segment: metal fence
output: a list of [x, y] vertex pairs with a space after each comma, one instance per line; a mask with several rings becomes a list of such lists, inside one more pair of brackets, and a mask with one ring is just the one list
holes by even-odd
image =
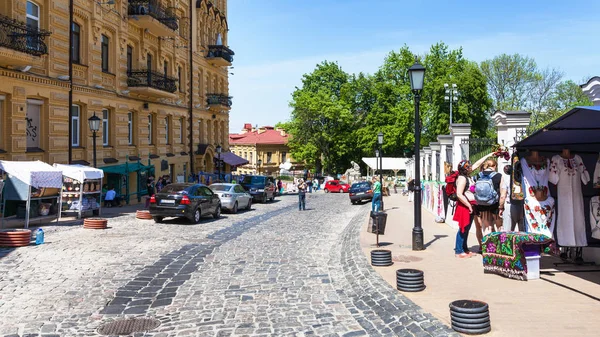
[[491, 153], [496, 142], [496, 139], [483, 138], [479, 139], [473, 138], [463, 139], [461, 143], [462, 143], [463, 148], [468, 148], [469, 157], [468, 159], [473, 163], [482, 158], [487, 154]]

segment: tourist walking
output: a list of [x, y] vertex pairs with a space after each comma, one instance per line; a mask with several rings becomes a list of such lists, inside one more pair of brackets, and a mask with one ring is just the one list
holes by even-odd
[[382, 196], [381, 191], [381, 184], [378, 179], [375, 175], [372, 179], [373, 185], [373, 189], [372, 208], [372, 212], [377, 212], [380, 210], [381, 206], [381, 200]]
[[298, 191], [299, 201], [298, 206], [300, 211], [305, 210], [307, 185], [301, 177], [298, 181], [298, 187], [297, 185]]
[[456, 181], [456, 197], [457, 195], [456, 209], [453, 220], [457, 221], [459, 229], [456, 236], [455, 247], [455, 256], [459, 258], [466, 258], [471, 257], [472, 253], [469, 251], [467, 241], [472, 222], [473, 222], [475, 214], [475, 210], [474, 206], [475, 202], [474, 198], [471, 193], [468, 193], [470, 185], [469, 176], [472, 170], [470, 161], [464, 160], [459, 163], [457, 170], [460, 173]]

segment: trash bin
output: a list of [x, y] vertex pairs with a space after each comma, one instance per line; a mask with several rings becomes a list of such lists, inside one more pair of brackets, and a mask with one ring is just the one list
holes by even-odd
[[371, 211], [368, 231], [371, 233], [375, 234], [384, 235], [385, 231], [386, 224], [387, 218], [387, 213], [383, 212], [372, 212]]

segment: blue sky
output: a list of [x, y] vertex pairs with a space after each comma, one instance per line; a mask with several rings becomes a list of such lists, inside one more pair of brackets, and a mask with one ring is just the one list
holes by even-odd
[[374, 73], [390, 51], [397, 50], [406, 43], [413, 51], [424, 54], [432, 44], [442, 41], [452, 48], [463, 47], [464, 57], [479, 62], [503, 53], [520, 53], [534, 58], [540, 67], [553, 67], [565, 72], [565, 79], [571, 79], [580, 84], [592, 76], [600, 74], [600, 44], [595, 41], [596, 14], [600, 8], [600, 1], [524, 1], [455, 1], [351, 0], [228, 0], [229, 46], [236, 53], [230, 78], [230, 94], [234, 97], [230, 118], [230, 132], [239, 132], [244, 123], [271, 125], [289, 119], [291, 94], [296, 86], [300, 86], [302, 74], [310, 72], [323, 60], [337, 61], [347, 73]]

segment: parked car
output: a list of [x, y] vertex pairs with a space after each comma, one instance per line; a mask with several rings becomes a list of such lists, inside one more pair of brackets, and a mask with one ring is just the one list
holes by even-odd
[[214, 193], [218, 195], [221, 201], [221, 207], [236, 214], [239, 208], [243, 208], [247, 210], [251, 210], [252, 201], [252, 197], [242, 186], [237, 184], [223, 183], [216, 183], [209, 186], [209, 187]]
[[261, 202], [265, 202], [269, 200], [273, 201], [275, 199], [277, 187], [274, 178], [265, 176], [257, 175], [246, 175], [240, 183], [245, 190], [248, 191], [255, 201]]
[[355, 204], [361, 201], [366, 200], [372, 200], [373, 194], [372, 186], [370, 182], [360, 182], [356, 183], [353, 183], [349, 190], [349, 197], [352, 204]]
[[344, 182], [337, 180], [330, 180], [325, 183], [324, 190], [327, 193], [331, 192], [336, 193], [347, 193], [349, 189], [349, 185]]
[[190, 183], [175, 183], [166, 186], [150, 198], [150, 203], [149, 212], [155, 222], [160, 223], [166, 217], [184, 217], [195, 223], [199, 223], [202, 216], [211, 215], [216, 219], [220, 217], [221, 211], [221, 202], [218, 195], [212, 192], [206, 185]]

